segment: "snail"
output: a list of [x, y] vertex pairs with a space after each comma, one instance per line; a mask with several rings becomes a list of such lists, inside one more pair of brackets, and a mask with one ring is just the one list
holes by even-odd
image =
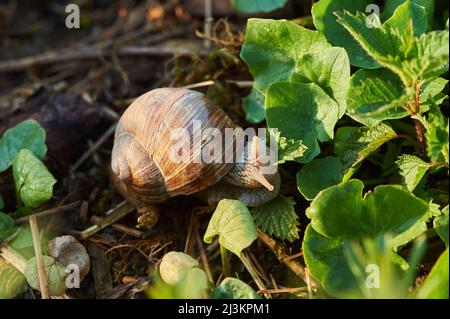
[[[278, 196], [280, 185], [280, 176], [276, 169], [268, 174], [262, 169], [270, 164], [261, 160], [260, 141], [256, 135], [243, 143], [243, 150], [232, 162], [224, 160], [225, 155], [236, 145], [236, 139], [241, 136], [235, 132], [230, 146], [214, 157], [215, 161], [205, 163], [193, 160], [198, 151], [194, 149], [187, 161], [177, 162], [173, 160], [173, 151], [177, 155], [183, 147], [189, 148], [197, 136], [193, 123], [198, 123], [201, 129], [215, 128], [219, 133], [225, 133], [226, 129], [238, 128], [220, 107], [211, 102], [203, 93], [181, 88], [158, 88], [139, 96], [126, 110], [121, 117], [116, 128], [112, 153], [111, 166], [113, 181], [120, 193], [139, 209], [163, 202], [172, 197], [193, 194], [212, 206], [224, 198], [237, 199], [250, 207], [258, 206]], [[222, 150], [223, 142], [214, 140], [201, 140], [200, 152], [217, 148]], [[173, 130], [182, 128], [191, 134], [189, 138], [180, 141], [173, 138]]]

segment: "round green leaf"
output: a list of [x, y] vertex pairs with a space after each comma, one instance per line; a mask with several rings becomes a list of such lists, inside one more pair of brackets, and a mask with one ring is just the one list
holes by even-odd
[[264, 96], [260, 92], [253, 88], [250, 94], [243, 99], [243, 108], [245, 112], [245, 117], [248, 122], [253, 123], [258, 123], [262, 122], [265, 118], [265, 110], [264, 106], [265, 102]]
[[[50, 296], [59, 296], [63, 294], [66, 289], [66, 285], [65, 280], [66, 278], [65, 267], [53, 258], [49, 256], [43, 256], [44, 260], [44, 264], [47, 276], [48, 290]], [[27, 262], [24, 274], [26, 278], [28, 283], [33, 289], [40, 290], [38, 271], [37, 265], [37, 261], [36, 257], [33, 257], [27, 261]]]
[[315, 159], [304, 166], [302, 168], [296, 175], [298, 190], [308, 200], [313, 200], [320, 191], [330, 186], [338, 184], [342, 181], [343, 173], [342, 175], [343, 170], [341, 162], [338, 158], [330, 156], [319, 159]]
[[161, 279], [165, 282], [169, 284], [174, 284], [178, 282], [182, 277], [185, 271], [190, 268], [199, 267], [199, 262], [195, 259], [188, 255], [182, 252], [171, 251], [164, 255], [160, 264], [159, 268]]
[[240, 280], [235, 278], [228, 277], [223, 280], [213, 291], [211, 297], [214, 299], [261, 299], [261, 297], [255, 292], [251, 286]]
[[45, 155], [47, 151], [47, 148], [45, 144], [45, 130], [41, 127], [37, 121], [30, 119], [23, 122], [10, 129], [6, 130], [3, 136], [0, 140], [0, 172], [4, 171], [11, 165], [14, 158], [21, 149], [30, 149], [38, 158], [42, 159]]
[[302, 157], [296, 159], [298, 162], [305, 163], [310, 161], [320, 153], [319, 142], [327, 141], [333, 138], [334, 132], [334, 127], [338, 119], [339, 111], [339, 107], [335, 101], [331, 98], [317, 85], [313, 83], [306, 84], [302, 83], [286, 82], [278, 82], [271, 85], [267, 91], [266, 100], [266, 113], [267, 123], [270, 129], [276, 129], [280, 132], [282, 136], [288, 139], [299, 140], [308, 148]]
[[9, 263], [2, 258], [0, 258], [0, 299], [9, 299], [14, 298], [25, 290], [26, 286], [26, 279], [22, 273]]
[[41, 161], [28, 149], [22, 149], [16, 156], [13, 161], [13, 174], [16, 190], [24, 204], [31, 207], [37, 207], [51, 198], [53, 193], [53, 186], [56, 182], [56, 180]]
[[257, 238], [257, 233], [253, 218], [248, 209], [243, 203], [237, 200], [223, 199], [218, 203], [217, 207], [210, 220], [208, 227], [204, 236], [204, 241], [207, 243], [211, 243], [213, 238], [218, 234], [220, 244], [238, 256], [240, 256], [241, 251], [251, 245], [253, 241]]

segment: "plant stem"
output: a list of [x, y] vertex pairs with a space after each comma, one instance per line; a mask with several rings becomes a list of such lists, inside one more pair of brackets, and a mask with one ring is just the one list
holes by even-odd
[[223, 274], [224, 278], [228, 277], [230, 276], [229, 261], [228, 254], [226, 248], [223, 247], [223, 245], [220, 245], [220, 249], [222, 265]]
[[348, 169], [348, 170], [343, 177], [342, 182], [343, 183], [347, 182], [353, 175], [358, 169], [359, 168], [359, 164], [357, 167], [352, 167]]
[[445, 162], [433, 162], [429, 164], [429, 167], [443, 166], [449, 168], [449, 163]]
[[17, 269], [23, 274], [24, 274], [26, 266], [26, 259], [9, 246], [5, 246], [0, 248], [0, 256]]
[[[242, 253], [238, 256], [253, 279], [260, 290], [267, 290], [260, 278], [257, 272], [252, 264], [250, 260], [245, 254], [244, 252], [240, 252]], [[270, 295], [264, 295], [267, 299], [271, 299]]]
[[[421, 123], [418, 119], [414, 119], [415, 128], [418, 142], [418, 149], [419, 153], [423, 156], [425, 155], [425, 151], [424, 136], [423, 127]], [[418, 81], [415, 86], [414, 105], [414, 107], [410, 109], [411, 117], [420, 113], [420, 92], [421, 86], [423, 83], [422, 81]]]
[[38, 228], [36, 216], [32, 214], [29, 219], [32, 235], [34, 248], [36, 259], [38, 271], [38, 275], [41, 294], [42, 299], [49, 299], [48, 285], [47, 276], [45, 265], [43, 257], [41, 250], [41, 245]]

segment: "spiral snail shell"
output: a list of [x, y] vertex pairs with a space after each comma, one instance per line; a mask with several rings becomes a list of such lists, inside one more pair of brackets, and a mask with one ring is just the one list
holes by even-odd
[[[235, 144], [236, 134], [232, 136], [233, 142], [221, 146], [222, 153], [216, 155], [216, 161], [206, 163], [195, 161], [196, 151], [191, 152], [187, 161], [177, 162], [172, 160], [174, 150], [191, 149], [192, 143], [197, 138], [193, 123], [199, 123], [201, 129], [214, 128], [224, 135], [227, 128], [238, 128], [221, 108], [211, 102], [206, 96], [199, 92], [180, 88], [158, 88], [141, 95], [127, 108], [120, 119], [116, 129], [111, 164], [113, 179], [120, 193], [138, 207], [160, 203], [174, 196], [196, 194], [211, 205], [223, 198], [233, 198], [240, 199], [250, 206], [256, 206], [276, 196], [279, 189], [279, 172], [267, 176], [258, 172], [259, 162], [249, 159], [246, 163], [238, 164], [225, 161], [225, 156]], [[189, 139], [179, 140], [173, 138], [173, 131], [177, 128], [182, 128], [191, 134]], [[200, 139], [202, 151], [211, 141]], [[246, 154], [250, 152], [250, 145], [245, 146], [249, 148]]]

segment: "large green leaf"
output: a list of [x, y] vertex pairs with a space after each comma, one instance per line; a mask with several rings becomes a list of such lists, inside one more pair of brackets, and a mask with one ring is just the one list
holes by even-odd
[[253, 123], [258, 123], [262, 122], [265, 118], [265, 107], [264, 109], [265, 102], [264, 95], [255, 89], [253, 88], [250, 94], [243, 98], [243, 108], [245, 113], [245, 117], [248, 122]]
[[0, 172], [4, 171], [11, 165], [14, 158], [21, 149], [30, 149], [38, 158], [42, 159], [45, 155], [47, 151], [45, 143], [45, 130], [34, 120], [26, 120], [12, 128], [5, 131], [4, 135], [0, 140]]
[[278, 82], [271, 85], [267, 91], [266, 100], [266, 116], [269, 129], [277, 129], [281, 134], [285, 138], [303, 142], [307, 149], [302, 157], [295, 159], [299, 162], [305, 163], [310, 161], [320, 153], [320, 148], [318, 142], [328, 141], [333, 138], [334, 132], [334, 127], [338, 119], [339, 112], [339, 108], [336, 102], [331, 98], [317, 85], [313, 83], [306, 84], [302, 83], [286, 82]]
[[10, 299], [14, 298], [25, 290], [26, 286], [26, 279], [20, 271], [0, 257], [0, 299]]
[[422, 34], [426, 31], [428, 26], [427, 21], [427, 13], [426, 8], [422, 6], [409, 0], [406, 0], [405, 2], [397, 7], [393, 14], [384, 24], [385, 26], [389, 26], [400, 30], [405, 32], [409, 32], [411, 22], [413, 25], [413, 32], [414, 36], [418, 36]]
[[219, 243], [225, 248], [229, 250], [238, 256], [240, 256], [242, 250], [250, 246], [257, 237], [256, 227], [253, 221], [253, 218], [247, 207], [241, 202], [237, 200], [223, 199], [218, 204], [216, 209], [211, 218], [203, 240], [207, 243], [211, 243], [214, 236], [219, 236]]
[[449, 299], [449, 248], [448, 248], [443, 252], [427, 277], [418, 294], [418, 298], [427, 299]]
[[348, 56], [346, 52], [343, 48], [333, 47], [318, 51], [308, 53], [300, 58], [296, 72], [291, 76], [291, 81], [306, 83], [312, 82], [318, 85], [339, 104], [339, 118], [345, 114], [346, 108], [346, 96], [349, 88], [350, 70], [350, 66]]
[[[53, 258], [49, 256], [43, 256], [44, 263], [44, 267], [46, 271], [48, 287], [48, 291], [50, 296], [59, 296], [63, 294], [66, 289], [66, 275], [65, 268], [62, 264], [58, 262]], [[27, 261], [25, 270], [24, 274], [26, 278], [28, 283], [33, 289], [40, 290], [37, 262], [36, 257], [33, 257]]]
[[248, 20], [244, 43], [241, 52], [241, 57], [249, 67], [254, 79], [254, 87], [265, 95], [266, 91], [270, 84], [279, 81], [288, 80], [295, 70], [297, 63], [304, 54], [322, 50], [331, 47], [322, 34], [316, 31], [312, 31], [285, 20], [257, 19], [253, 18]]
[[213, 291], [211, 297], [214, 299], [260, 299], [261, 297], [255, 292], [251, 286], [240, 280], [235, 278], [228, 277], [223, 280]]
[[[427, 203], [416, 197], [404, 187], [396, 185], [385, 185], [377, 186], [374, 191], [362, 196], [364, 185], [360, 180], [351, 180], [346, 183], [329, 187], [318, 194], [306, 212], [311, 221], [311, 225], [316, 231], [325, 236], [340, 240], [365, 238], [366, 237], [375, 238], [378, 234], [389, 233], [393, 236], [399, 235], [407, 231], [418, 222], [429, 215], [429, 208]], [[401, 243], [394, 237], [393, 246], [398, 246], [415, 238], [425, 230], [419, 227], [416, 232], [408, 233], [409, 238], [402, 238]]]
[[378, 63], [366, 53], [353, 37], [338, 23], [334, 12], [339, 11], [347, 10], [353, 13], [359, 11], [364, 12], [366, 8], [371, 2], [368, 0], [321, 0], [313, 5], [312, 10], [313, 21], [317, 29], [318, 30], [324, 33], [329, 42], [336, 46], [344, 47], [349, 55], [351, 65], [353, 65], [364, 68], [371, 69], [381, 67]]
[[311, 224], [306, 227], [302, 248], [305, 262], [308, 269], [312, 276], [321, 283], [324, 288], [329, 294], [334, 296], [343, 295], [350, 291], [358, 288], [356, 279], [347, 264], [343, 251], [344, 242], [324, 236], [315, 231]]
[[337, 130], [335, 140], [335, 153], [342, 161], [344, 169], [357, 166], [360, 163], [368, 156], [379, 148], [383, 144], [397, 136], [390, 126], [381, 123], [374, 127], [342, 127]]
[[343, 174], [343, 170], [341, 162], [338, 158], [330, 156], [318, 159], [315, 159], [304, 166], [302, 168], [296, 175], [298, 190], [308, 200], [313, 200], [321, 190], [325, 189], [330, 186], [338, 184], [342, 181]]
[[442, 210], [442, 214], [436, 217], [433, 222], [433, 226], [436, 232], [445, 243], [447, 247], [449, 244], [449, 205], [448, 205]]
[[15, 183], [16, 191], [20, 196], [20, 198], [24, 204], [30, 207], [36, 207], [50, 199], [52, 196], [53, 190], [53, 186], [56, 182], [55, 178], [52, 175], [47, 169], [45, 165], [33, 154], [33, 152], [27, 149], [22, 149], [16, 156], [13, 161], [13, 175]]
[[275, 236], [282, 240], [287, 240], [292, 242], [299, 237], [298, 233], [299, 233], [298, 225], [299, 225], [298, 217], [294, 209], [295, 201], [290, 198], [279, 196], [274, 199], [252, 210], [252, 213], [255, 219], [255, 224], [263, 229], [267, 233]]
[[252, 0], [231, 0], [231, 5], [239, 11], [247, 13], [264, 12], [269, 12], [282, 7], [286, 4], [287, 0], [256, 0], [258, 1]]
[[402, 176], [402, 184], [406, 186], [408, 190], [413, 191], [427, 171], [429, 169], [430, 165], [419, 158], [415, 156], [411, 155], [403, 155], [395, 162], [398, 166], [400, 171], [400, 175]]
[[[427, 14], [427, 20], [428, 28], [431, 28], [433, 19], [433, 15], [435, 7], [435, 5], [434, 0], [411, 0], [411, 2], [417, 5], [424, 7], [425, 10]], [[407, 0], [386, 0], [384, 8], [382, 14], [381, 12], [381, 17], [384, 21], [385, 20], [392, 16], [397, 8]]]
[[390, 69], [394, 72], [399, 75], [406, 88], [412, 89], [419, 80], [427, 80], [438, 76], [446, 72], [448, 68], [449, 48], [448, 30], [440, 31], [434, 31], [423, 34], [419, 37], [414, 37], [412, 23], [409, 23], [407, 27], [402, 29], [394, 28], [386, 24], [380, 27], [368, 28], [366, 26], [367, 17], [361, 13], [354, 15], [348, 12], [339, 13], [339, 21], [353, 36], [369, 54], [382, 65]]

